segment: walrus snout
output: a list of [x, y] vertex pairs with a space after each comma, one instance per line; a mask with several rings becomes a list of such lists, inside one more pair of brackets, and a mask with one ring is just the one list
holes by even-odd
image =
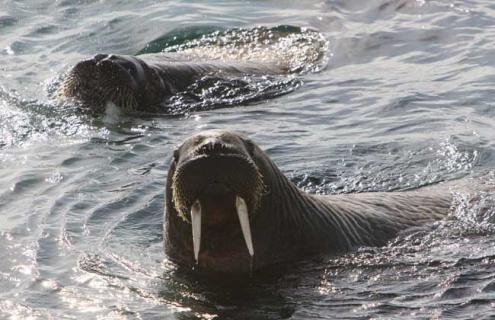
[[218, 153], [196, 154], [177, 164], [175, 172], [172, 177], [173, 181], [173, 186], [174, 204], [177, 210], [182, 216], [187, 217], [194, 203], [198, 198], [208, 196], [209, 200], [216, 196], [220, 196], [231, 193], [235, 196], [239, 196], [244, 199], [251, 210], [254, 210], [258, 205], [259, 200], [262, 193], [263, 185], [262, 179], [257, 167], [249, 158], [242, 154], [238, 153]]
[[91, 58], [78, 62], [70, 71], [62, 83], [58, 91], [59, 94], [66, 97], [73, 98], [94, 109], [100, 110], [110, 102], [126, 110], [135, 110], [141, 105], [155, 105], [159, 103], [166, 92], [164, 85], [157, 74], [143, 61], [135, 57], [131, 56], [108, 54], [97, 54]]
[[[240, 136], [227, 132], [212, 130], [192, 137], [184, 142], [175, 152], [174, 159], [176, 167], [173, 177], [175, 194], [176, 206], [183, 206], [183, 208], [176, 208], [180, 211], [185, 209], [189, 210], [192, 203], [200, 193], [205, 192], [206, 186], [217, 185], [221, 184], [246, 199], [251, 208], [256, 208], [259, 195], [263, 186], [262, 177], [256, 164]], [[178, 194], [179, 190], [184, 193], [180, 198]]]

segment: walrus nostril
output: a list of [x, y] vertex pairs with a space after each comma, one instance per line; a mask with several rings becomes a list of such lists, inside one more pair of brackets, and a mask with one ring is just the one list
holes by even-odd
[[133, 90], [137, 90], [139, 86], [136, 81], [135, 78], [131, 72], [126, 66], [121, 63], [121, 60], [117, 60], [103, 59], [96, 64], [98, 70], [101, 75], [108, 81], [112, 82], [116, 89], [123, 90], [124, 87], [129, 86]]
[[90, 74], [95, 71], [94, 70], [95, 65], [96, 65], [94, 61], [90, 59], [91, 60], [84, 60], [76, 64], [73, 68], [72, 73], [78, 74], [82, 73], [84, 74], [85, 72], [89, 74]]
[[103, 68], [112, 68], [116, 70], [117, 70], [121, 69], [118, 64], [117, 64], [113, 61], [107, 59], [103, 59], [97, 63], [97, 65]]
[[219, 153], [223, 151], [227, 151], [229, 150], [226, 145], [218, 141], [210, 141], [205, 143], [199, 147], [198, 152], [201, 154], [212, 154]]
[[95, 57], [95, 58], [98, 57], [102, 58], [99, 60], [117, 60], [118, 58], [119, 57], [113, 54], [98, 54]]
[[122, 68], [117, 64], [109, 60], [105, 59], [97, 63], [98, 69], [108, 80], [112, 79], [112, 81], [125, 79], [124, 75], [127, 74], [126, 70]]
[[146, 77], [145, 70], [140, 60], [130, 56], [107, 55], [107, 57], [98, 61], [97, 60], [97, 65], [105, 65], [106, 67], [113, 68], [113, 70], [122, 70], [120, 72], [124, 71], [127, 75], [131, 77], [136, 83], [135, 89], [137, 89], [137, 83], [143, 83], [146, 81]]
[[110, 56], [107, 54], [96, 54], [93, 58], [94, 61], [98, 62]]

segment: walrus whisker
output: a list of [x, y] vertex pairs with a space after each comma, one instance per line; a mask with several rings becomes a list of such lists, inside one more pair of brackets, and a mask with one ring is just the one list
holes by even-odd
[[116, 104], [120, 106], [122, 109], [130, 111], [134, 111], [137, 104], [135, 95], [133, 94], [131, 89], [127, 88], [123, 89], [122, 88], [120, 92], [115, 91], [112, 93], [111, 100], [116, 102]]

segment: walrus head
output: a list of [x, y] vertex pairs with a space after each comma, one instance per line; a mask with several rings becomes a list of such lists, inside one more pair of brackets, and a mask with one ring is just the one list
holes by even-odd
[[93, 110], [101, 112], [109, 102], [114, 104], [127, 111], [135, 111], [145, 106], [158, 106], [169, 90], [156, 70], [137, 57], [111, 54], [98, 54], [91, 58], [81, 61], [74, 66], [65, 78], [57, 91], [58, 95], [76, 99]]
[[168, 173], [166, 193], [166, 250], [170, 257], [182, 264], [195, 265], [207, 270], [234, 273], [249, 272], [256, 250], [256, 245], [253, 241], [251, 226], [257, 215], [267, 188], [264, 182], [263, 169], [257, 158], [258, 148], [246, 137], [226, 131], [211, 130], [199, 133], [189, 138], [176, 150]]

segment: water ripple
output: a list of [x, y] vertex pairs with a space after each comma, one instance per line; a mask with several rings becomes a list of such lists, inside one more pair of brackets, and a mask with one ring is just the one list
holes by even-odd
[[[494, 316], [495, 268], [494, 200], [492, 192], [457, 190], [449, 218], [421, 228], [406, 231], [381, 248], [365, 248], [340, 256], [325, 256], [281, 266], [249, 280], [205, 278], [177, 267], [164, 256], [162, 243], [163, 186], [173, 147], [194, 131], [215, 128], [243, 131], [260, 144], [293, 182], [309, 192], [326, 194], [348, 192], [405, 190], [446, 181], [455, 184], [473, 177], [486, 178], [485, 189], [494, 186], [495, 149], [493, 69], [495, 5], [489, 1], [412, 1], [408, 0], [269, 2], [145, 2], [59, 1], [19, 2], [7, 0], [0, 11], [0, 55], [0, 283], [0, 313], [3, 317], [44, 319], [77, 318], [209, 319], [214, 318], [258, 319], [367, 318], [419, 319], [430, 318], [489, 318]], [[296, 34], [278, 33], [296, 68], [299, 61], [297, 44], [318, 43], [325, 47], [325, 64], [291, 78], [203, 79], [191, 91], [174, 97], [178, 115], [116, 115], [112, 117], [92, 117], [78, 113], [72, 106], [55, 103], [48, 98], [69, 66], [88, 55], [103, 52], [134, 54], [145, 48], [152, 50], [163, 49], [162, 39], [178, 38], [166, 45], [171, 50], [195, 50], [199, 43], [220, 56], [219, 41], [227, 38], [234, 55], [264, 56], [263, 46], [242, 53], [237, 43], [253, 43], [254, 36], [263, 38], [281, 26], [301, 26]], [[193, 30], [202, 30], [211, 37], [195, 37]], [[222, 103], [229, 108], [209, 110]], [[303, 51], [315, 55], [303, 45]]]

